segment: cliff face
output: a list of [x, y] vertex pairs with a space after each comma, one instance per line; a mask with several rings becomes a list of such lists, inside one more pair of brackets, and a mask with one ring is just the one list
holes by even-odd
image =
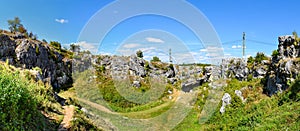
[[43, 82], [47, 82], [51, 83], [52, 87], [55, 89], [60, 89], [69, 85], [72, 84], [72, 69], [71, 71], [72, 64], [70, 59], [66, 59], [63, 55], [47, 44], [37, 40], [33, 40], [24, 37], [17, 34], [10, 34], [2, 33], [0, 36], [0, 60], [7, 61], [11, 64], [17, 67], [28, 69], [32, 69], [38, 67], [41, 69], [41, 75], [39, 72], [37, 78], [42, 80]]
[[280, 36], [278, 39], [279, 43], [278, 46], [277, 53], [272, 56], [272, 61], [269, 68], [266, 78], [266, 82], [265, 85], [266, 87], [264, 91], [269, 95], [273, 95], [274, 93], [281, 92], [289, 87], [290, 84], [296, 79], [300, 69], [300, 65], [299, 56], [300, 58], [299, 51], [300, 47], [298, 41], [297, 43], [294, 37], [295, 36]]

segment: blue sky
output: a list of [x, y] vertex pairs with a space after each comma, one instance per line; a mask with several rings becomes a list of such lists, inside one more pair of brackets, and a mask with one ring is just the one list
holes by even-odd
[[[291, 34], [293, 30], [300, 31], [299, 21], [300, 21], [298, 6], [300, 3], [296, 0], [274, 0], [270, 1], [264, 0], [228, 0], [224, 1], [216, 0], [186, 0], [192, 5], [203, 13], [210, 22], [219, 36], [225, 56], [232, 57], [241, 57], [241, 41], [235, 41], [242, 39], [242, 32], [246, 32], [246, 47], [246, 55], [255, 55], [256, 51], [264, 52], [269, 55], [273, 50], [277, 48], [277, 36]], [[130, 51], [122, 55], [130, 54], [138, 49], [147, 49], [145, 48], [156, 49], [146, 52], [150, 55], [157, 55], [164, 57], [163, 54], [167, 55], [168, 48], [172, 48], [174, 52], [174, 57], [178, 53], [177, 59], [185, 59], [185, 56], [193, 55], [196, 62], [205, 62], [208, 56], [202, 41], [195, 34], [191, 29], [184, 24], [168, 17], [156, 15], [139, 15], [125, 20], [114, 26], [102, 41], [100, 46], [93, 46], [91, 47], [101, 53], [121, 53], [130, 46]], [[25, 1], [21, 0], [6, 0], [1, 2], [0, 7], [0, 28], [4, 29], [8, 29], [7, 20], [18, 16], [27, 29], [38, 35], [38, 39], [45, 39], [48, 41], [58, 41], [66, 45], [72, 43], [79, 43], [83, 45], [91, 44], [80, 39], [81, 32], [85, 26], [94, 15], [113, 1], [109, 0], [91, 0], [85, 1], [75, 0], [29, 0]], [[187, 16], [191, 13], [179, 7], [174, 7], [171, 11]], [[132, 8], [137, 2], [141, 3], [141, 0], [128, 0], [122, 6], [128, 8]], [[162, 2], [157, 5], [167, 4], [166, 2]], [[99, 31], [103, 23], [99, 23]], [[111, 12], [119, 13], [117, 9]], [[93, 44], [100, 45], [98, 41]], [[159, 35], [151, 34], [151, 31]], [[155, 52], [159, 50], [164, 53]], [[260, 42], [253, 42], [253, 40], [258, 41]], [[148, 5], [144, 5], [146, 9]]]

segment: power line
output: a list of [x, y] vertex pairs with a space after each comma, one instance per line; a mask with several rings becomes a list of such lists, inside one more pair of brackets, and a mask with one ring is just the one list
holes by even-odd
[[278, 45], [273, 43], [263, 42], [261, 41], [248, 39], [247, 41], [248, 41], [261, 44], [270, 45]]

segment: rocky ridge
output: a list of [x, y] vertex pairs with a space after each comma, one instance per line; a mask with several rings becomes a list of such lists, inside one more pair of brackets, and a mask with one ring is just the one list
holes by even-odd
[[20, 68], [29, 69], [36, 69], [40, 71], [34, 73], [37, 79], [51, 84], [53, 88], [58, 90], [72, 84], [72, 63], [71, 59], [66, 58], [58, 51], [51, 47], [46, 43], [40, 41], [27, 38], [23, 35], [18, 33], [12, 34], [4, 33], [0, 33], [0, 60], [4, 61], [8, 61], [10, 64]]

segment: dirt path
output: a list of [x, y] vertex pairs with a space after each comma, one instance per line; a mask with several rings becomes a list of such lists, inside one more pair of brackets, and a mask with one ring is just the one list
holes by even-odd
[[77, 97], [76, 99], [79, 101], [89, 105], [92, 107], [104, 112], [112, 114], [119, 114], [117, 113], [112, 111], [107, 108], [106, 107], [96, 103], [92, 102], [88, 100], [82, 99]]
[[64, 118], [59, 127], [58, 131], [66, 131], [71, 127], [71, 123], [70, 123], [73, 117], [75, 108], [73, 105], [69, 105], [71, 106], [63, 106], [63, 107], [65, 110], [64, 114]]

